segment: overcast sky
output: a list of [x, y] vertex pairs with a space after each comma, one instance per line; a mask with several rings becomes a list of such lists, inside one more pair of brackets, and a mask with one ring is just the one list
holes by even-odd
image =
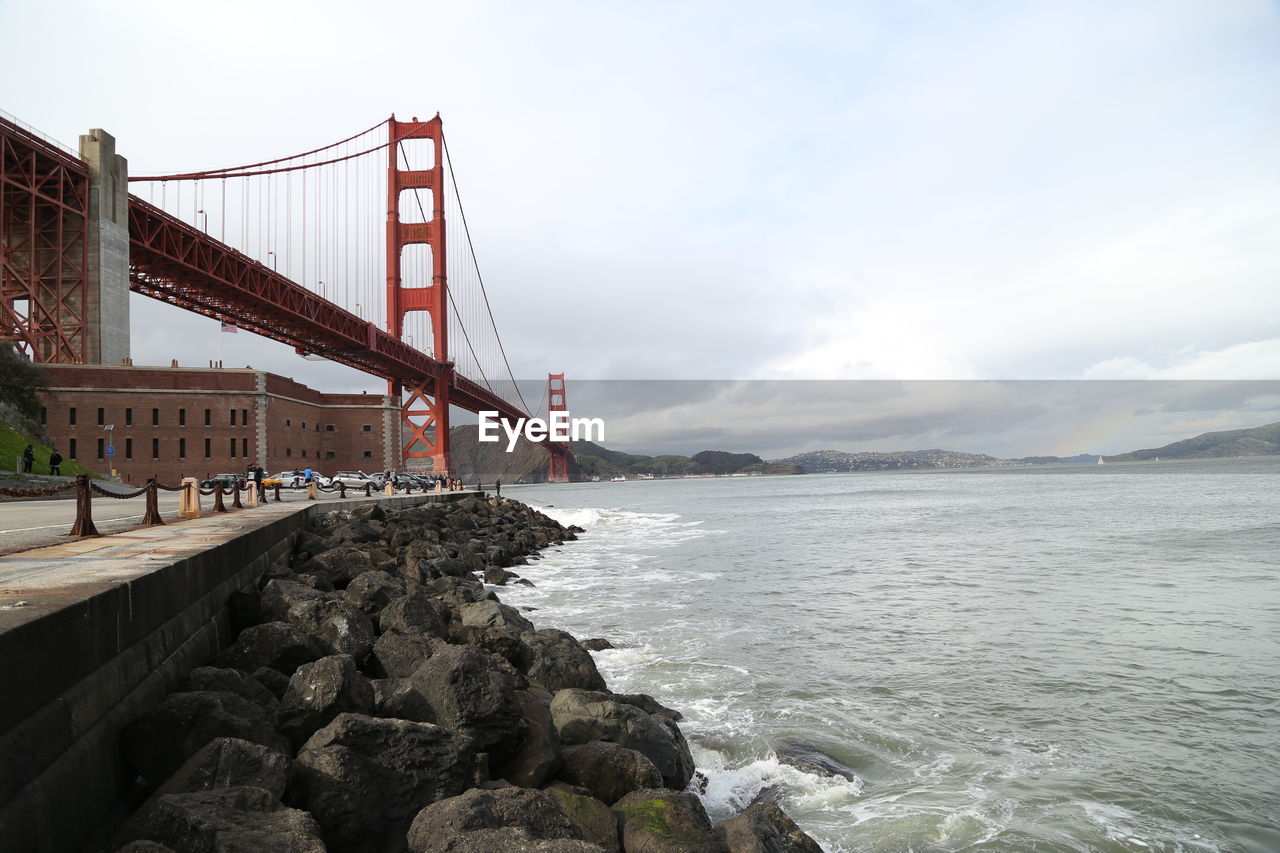
[[[1280, 4], [1267, 0], [1017, 3], [866, 2], [798, 3], [333, 3], [1, 2], [3, 110], [70, 145], [91, 126], [114, 133], [133, 173], [206, 168], [280, 156], [343, 138], [389, 115], [442, 115], [497, 321], [517, 375], [537, 378], [552, 370], [582, 379], [1280, 379]], [[211, 322], [134, 296], [134, 356], [137, 363], [205, 364], [225, 344], [227, 364], [249, 363], [332, 390], [381, 389], [381, 383], [244, 334], [223, 342]]]

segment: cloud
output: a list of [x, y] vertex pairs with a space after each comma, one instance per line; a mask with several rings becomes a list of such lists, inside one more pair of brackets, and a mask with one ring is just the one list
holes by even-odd
[[1280, 379], [1280, 338], [1234, 344], [1217, 350], [1188, 352], [1184, 351], [1169, 354], [1165, 364], [1157, 367], [1142, 359], [1131, 357], [1106, 359], [1088, 367], [1083, 374], [1085, 379]]

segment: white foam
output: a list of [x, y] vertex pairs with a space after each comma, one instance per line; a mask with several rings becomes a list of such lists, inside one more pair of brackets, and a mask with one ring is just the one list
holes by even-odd
[[736, 766], [726, 766], [724, 754], [715, 750], [703, 749], [695, 744], [692, 749], [699, 770], [707, 779], [706, 790], [699, 795], [713, 820], [720, 820], [741, 812], [765, 789], [778, 788], [784, 809], [797, 812], [846, 808], [860, 798], [864, 787], [862, 781], [811, 773], [780, 762], [774, 753]]

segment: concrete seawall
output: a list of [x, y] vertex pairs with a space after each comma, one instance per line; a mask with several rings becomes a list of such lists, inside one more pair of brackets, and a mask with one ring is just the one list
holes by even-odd
[[[0, 557], [13, 571], [0, 596], [0, 851], [72, 851], [96, 849], [91, 842], [123, 816], [133, 789], [133, 777], [117, 746], [120, 729], [177, 687], [191, 670], [214, 657], [232, 641], [227, 602], [233, 591], [249, 589], [272, 563], [285, 557], [313, 515], [363, 503], [364, 499], [262, 507]], [[466, 492], [379, 498], [386, 507], [456, 500]]]

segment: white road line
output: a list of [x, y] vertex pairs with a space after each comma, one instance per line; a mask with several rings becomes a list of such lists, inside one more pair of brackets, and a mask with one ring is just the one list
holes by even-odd
[[[11, 529], [0, 530], [3, 533], [25, 532], [66, 527], [68, 523], [64, 522], [59, 524], [41, 526], [35, 527]], [[144, 513], [130, 516], [107, 518], [109, 519], [94, 519], [95, 524], [114, 521], [135, 519], [144, 517]]]

